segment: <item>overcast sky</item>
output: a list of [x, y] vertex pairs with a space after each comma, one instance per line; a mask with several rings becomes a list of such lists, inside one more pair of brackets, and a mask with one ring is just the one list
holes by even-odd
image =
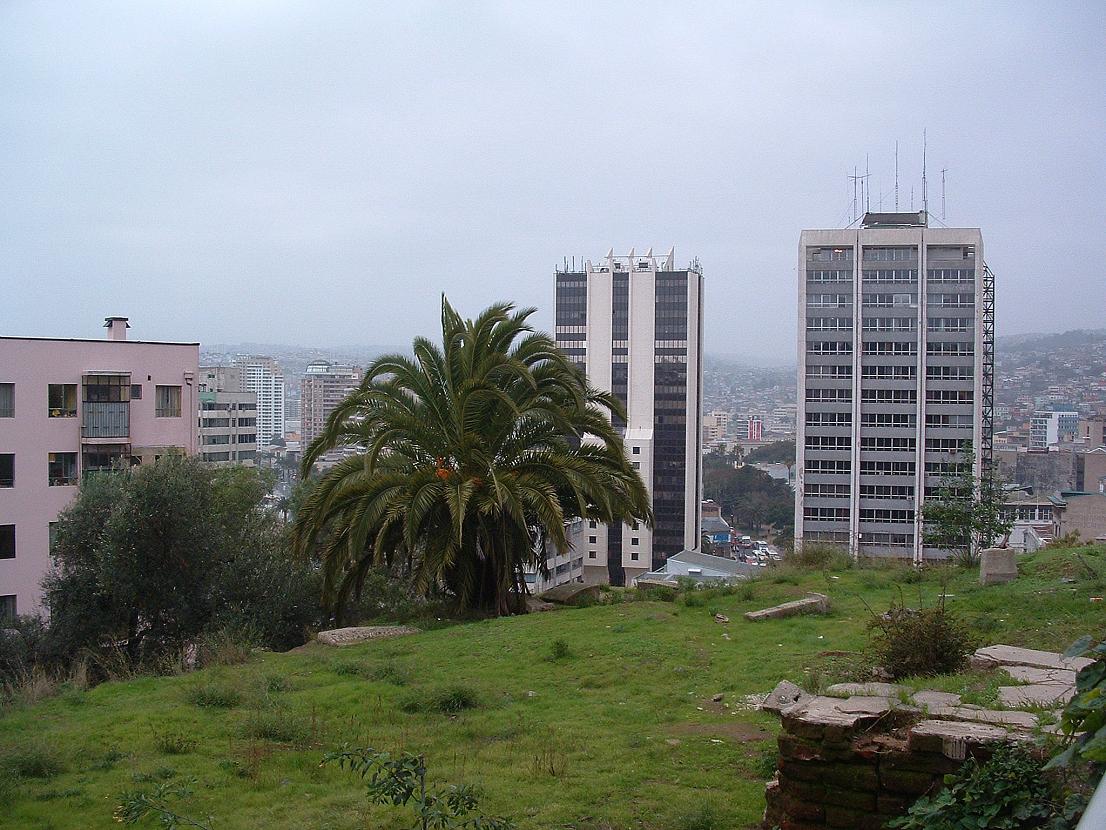
[[551, 325], [552, 270], [564, 258], [675, 246], [680, 265], [699, 256], [707, 279], [706, 350], [793, 360], [797, 236], [804, 227], [839, 227], [849, 222], [853, 189], [846, 176], [870, 158], [872, 208], [893, 209], [893, 154], [899, 141], [901, 208], [920, 207], [922, 131], [928, 129], [930, 212], [940, 218], [940, 169], [947, 168], [947, 224], [982, 227], [987, 259], [998, 277], [999, 334], [1106, 326], [1106, 3], [546, 3], [278, 2], [1, 2], [0, 15], [0, 334], [100, 337], [104, 315], [130, 315], [134, 337], [317, 344], [404, 344], [438, 326], [438, 295], [443, 291], [468, 314], [499, 298], [540, 307], [539, 324]]

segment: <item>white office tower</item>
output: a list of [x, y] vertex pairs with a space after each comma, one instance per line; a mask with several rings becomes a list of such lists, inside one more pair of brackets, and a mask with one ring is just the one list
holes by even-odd
[[255, 393], [257, 404], [257, 448], [261, 449], [267, 446], [274, 437], [284, 437], [284, 420], [285, 384], [282, 369], [271, 357], [255, 356], [244, 356], [236, 359], [233, 364], [242, 368], [244, 372], [247, 391]]
[[922, 505], [955, 466], [966, 441], [974, 448], [976, 473], [991, 460], [993, 400], [994, 285], [985, 263], [979, 229], [930, 228], [925, 213], [865, 214], [859, 228], [801, 232], [798, 275], [799, 351], [795, 536], [799, 544], [822, 540], [847, 547], [854, 556], [910, 557], [916, 562], [945, 555], [924, 545]]
[[614, 393], [626, 406], [627, 420], [616, 424], [624, 433], [627, 455], [640, 473], [651, 496], [657, 526], [652, 531], [642, 525], [589, 526], [583, 536], [585, 581], [628, 585], [636, 577], [662, 566], [667, 557], [699, 546], [700, 535], [702, 402], [702, 274], [697, 264], [677, 270], [672, 249], [663, 257], [654, 257], [651, 250], [642, 255], [614, 256], [613, 251], [597, 263], [585, 262], [579, 270], [567, 264], [555, 273], [556, 337], [558, 345], [586, 372], [591, 385]]

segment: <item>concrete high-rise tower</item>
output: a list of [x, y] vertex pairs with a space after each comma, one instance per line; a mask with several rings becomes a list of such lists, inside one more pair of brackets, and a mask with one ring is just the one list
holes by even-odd
[[245, 383], [248, 391], [255, 393], [257, 408], [257, 449], [261, 449], [268, 445], [273, 437], [284, 437], [284, 415], [285, 383], [282, 369], [272, 357], [256, 356], [244, 356], [236, 359], [234, 365], [242, 368], [245, 376]]
[[649, 252], [615, 257], [612, 250], [602, 261], [582, 263], [580, 271], [566, 266], [555, 273], [556, 337], [558, 345], [586, 372], [591, 385], [614, 393], [626, 406], [627, 421], [615, 423], [623, 431], [628, 457], [641, 474], [651, 498], [656, 528], [628, 525], [587, 527], [583, 536], [585, 581], [623, 584], [663, 564], [670, 555], [699, 546], [702, 481], [702, 316], [703, 277], [697, 262], [686, 269], [676, 269], [673, 250], [660, 258]]
[[976, 474], [991, 461], [993, 412], [994, 280], [984, 262], [982, 238], [979, 229], [929, 228], [926, 213], [865, 214], [858, 229], [802, 231], [799, 249], [799, 353], [795, 535], [798, 542], [827, 541], [847, 547], [854, 556], [905, 556], [917, 562], [944, 555], [924, 545], [921, 506], [958, 462], [965, 442], [973, 446]]

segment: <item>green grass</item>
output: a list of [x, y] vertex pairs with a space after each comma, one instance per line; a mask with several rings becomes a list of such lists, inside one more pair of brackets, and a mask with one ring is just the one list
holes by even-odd
[[[836, 681], [866, 679], [866, 620], [901, 598], [909, 605], [934, 603], [942, 585], [934, 572], [917, 580], [886, 566], [823, 571], [770, 570], [754, 587], [696, 593], [695, 600], [614, 602], [508, 619], [472, 622], [338, 650], [313, 646], [295, 653], [256, 655], [252, 662], [184, 675], [107, 683], [84, 692], [79, 707], [60, 697], [7, 709], [0, 718], [0, 827], [53, 829], [115, 827], [111, 814], [119, 793], [168, 778], [188, 782], [192, 795], [175, 807], [187, 816], [212, 817], [215, 828], [400, 828], [408, 826], [406, 812], [368, 804], [357, 780], [333, 767], [319, 767], [323, 753], [344, 743], [425, 753], [432, 783], [474, 783], [484, 788], [487, 812], [514, 816], [520, 827], [589, 830], [753, 827], [761, 819], [764, 782], [771, 772], [777, 719], [737, 705], [745, 695], [766, 693], [783, 677], [815, 690]], [[953, 572], [948, 605], [985, 630], [985, 641], [1060, 650], [1083, 633], [1106, 633], [1106, 603], [1090, 603], [1097, 579], [1070, 551], [1047, 551], [1023, 561], [1023, 577], [1013, 584], [982, 589], [971, 572]], [[741, 613], [800, 596], [810, 589], [830, 594], [832, 614], [748, 624]], [[973, 701], [990, 702], [995, 678], [967, 674], [921, 681], [917, 685], [963, 693]], [[1078, 555], [1106, 573], [1106, 549], [1083, 548]], [[727, 626], [712, 619], [716, 610], [731, 618]], [[710, 702], [721, 691], [728, 708]]]

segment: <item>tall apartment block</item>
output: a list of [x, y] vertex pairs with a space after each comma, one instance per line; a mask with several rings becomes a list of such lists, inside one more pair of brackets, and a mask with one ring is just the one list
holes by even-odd
[[301, 383], [301, 428], [303, 447], [308, 446], [323, 430], [327, 419], [340, 402], [359, 386], [363, 375], [363, 370], [357, 367], [336, 364], [323, 360], [310, 362]]
[[199, 410], [198, 414], [199, 450], [203, 461], [220, 465], [235, 464], [254, 465], [256, 456], [257, 410], [256, 395], [246, 389], [243, 368], [235, 366], [212, 366], [199, 368]]
[[127, 340], [127, 318], [107, 318], [108, 340], [0, 337], [0, 617], [36, 612], [41, 599], [40, 582], [50, 567], [50, 541], [56, 516], [75, 498], [81, 478], [119, 463], [142, 464], [170, 452], [196, 453], [199, 344]]
[[803, 231], [800, 238], [798, 277], [799, 320], [796, 539], [801, 542], [826, 541], [846, 546], [854, 556], [910, 557], [916, 562], [945, 555], [924, 545], [921, 506], [956, 466], [964, 443], [970, 442], [975, 452], [975, 474], [991, 463], [993, 412], [994, 283], [983, 259], [982, 235], [978, 229], [930, 228], [925, 213], [865, 214], [858, 229]]
[[271, 357], [257, 356], [244, 356], [234, 360], [234, 365], [243, 368], [247, 390], [254, 393], [256, 398], [257, 416], [256, 448], [259, 450], [268, 445], [274, 437], [283, 437], [285, 416], [284, 412], [285, 394], [285, 383], [282, 369]]
[[640, 472], [650, 494], [656, 522], [654, 531], [639, 525], [589, 526], [584, 537], [584, 581], [628, 584], [636, 577], [660, 567], [669, 556], [700, 546], [700, 507], [702, 484], [702, 317], [703, 276], [697, 264], [685, 270], [675, 268], [673, 251], [656, 258], [651, 250], [640, 256], [631, 251], [628, 256], [614, 256], [612, 251], [598, 263], [586, 262], [579, 271], [567, 266], [555, 272], [556, 343], [585, 371], [592, 386], [612, 392], [625, 405], [628, 420], [615, 423], [623, 434], [629, 459]]

